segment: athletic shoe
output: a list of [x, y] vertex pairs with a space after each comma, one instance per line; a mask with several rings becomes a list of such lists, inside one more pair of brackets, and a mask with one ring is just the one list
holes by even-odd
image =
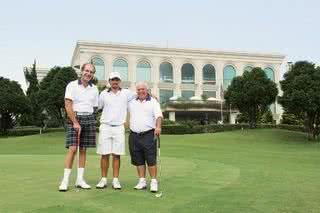
[[121, 187], [120, 182], [118, 178], [113, 178], [112, 185], [113, 189], [117, 190], [121, 190]]
[[59, 191], [64, 192], [68, 190], [68, 181], [62, 181], [59, 187]]
[[91, 186], [87, 184], [84, 180], [79, 180], [81, 181], [77, 180], [75, 185], [77, 188], [86, 189], [91, 189]]
[[157, 192], [158, 190], [158, 183], [156, 179], [152, 179], [150, 183], [150, 191], [153, 192]]
[[105, 178], [101, 178], [100, 182], [96, 185], [96, 188], [99, 189], [103, 189], [107, 187], [107, 179]]
[[146, 189], [147, 187], [147, 185], [146, 180], [139, 180], [138, 184], [134, 187], [134, 189], [139, 190]]

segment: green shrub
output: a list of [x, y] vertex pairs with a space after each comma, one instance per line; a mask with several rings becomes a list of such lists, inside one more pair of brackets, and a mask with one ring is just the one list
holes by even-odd
[[177, 123], [174, 121], [172, 121], [168, 119], [165, 119], [162, 121], [162, 125], [173, 125]]
[[[162, 133], [165, 134], [194, 134], [207, 133], [211, 133], [229, 131], [248, 129], [250, 128], [249, 124], [226, 124], [220, 125], [220, 124], [198, 125], [197, 125], [175, 124], [177, 125], [163, 125], [162, 128]], [[304, 132], [306, 131], [304, 127], [303, 126], [293, 125], [286, 125], [280, 124], [282, 125], [268, 124], [261, 124], [256, 126], [258, 127], [256, 128], [264, 129], [268, 129], [275, 128], [288, 130], [293, 131], [297, 131]]]
[[[5, 137], [20, 136], [24, 136], [31, 135], [40, 134], [40, 128], [35, 127], [31, 127], [29, 128], [24, 128], [12, 129], [8, 130], [6, 133], [2, 133], [1, 132], [0, 137]], [[48, 128], [50, 129], [43, 130], [42, 133], [57, 132], [65, 131], [64, 128]]]

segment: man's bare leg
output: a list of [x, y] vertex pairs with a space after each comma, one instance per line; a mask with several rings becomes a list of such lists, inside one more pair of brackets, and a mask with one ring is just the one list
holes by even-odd
[[146, 174], [146, 166], [144, 165], [140, 165], [142, 166], [137, 166], [137, 171], [139, 178], [145, 178]]
[[107, 178], [109, 165], [109, 156], [111, 155], [102, 155], [101, 158], [101, 177], [103, 178]]
[[118, 155], [112, 154], [113, 158], [113, 176], [114, 178], [118, 178], [119, 177], [120, 163], [120, 156]]
[[71, 169], [73, 164], [74, 158], [76, 154], [76, 148], [77, 150], [76, 146], [70, 146], [68, 150], [67, 154], [65, 158], [64, 167], [67, 169]]
[[156, 179], [157, 175], [157, 165], [153, 165], [155, 166], [150, 166], [148, 167], [149, 173], [152, 179]]

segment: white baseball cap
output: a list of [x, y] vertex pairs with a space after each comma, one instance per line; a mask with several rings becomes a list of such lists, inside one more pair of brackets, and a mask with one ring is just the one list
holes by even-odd
[[121, 78], [120, 73], [116, 72], [111, 72], [109, 76], [109, 80], [116, 78], [120, 79], [121, 81]]

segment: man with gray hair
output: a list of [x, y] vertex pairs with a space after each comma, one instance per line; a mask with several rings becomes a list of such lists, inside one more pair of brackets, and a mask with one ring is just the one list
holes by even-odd
[[155, 136], [159, 136], [161, 132], [161, 124], [163, 116], [161, 110], [159, 102], [151, 96], [148, 92], [148, 84], [145, 82], [138, 82], [136, 85], [137, 98], [134, 99], [129, 102], [130, 122], [129, 148], [131, 159], [131, 163], [137, 167], [137, 171], [139, 178], [138, 184], [134, 188], [138, 190], [145, 189], [147, 188], [146, 173], [146, 163], [148, 166], [149, 173], [151, 177], [150, 190], [152, 192], [158, 192], [157, 171], [157, 145], [155, 139], [154, 141]]

